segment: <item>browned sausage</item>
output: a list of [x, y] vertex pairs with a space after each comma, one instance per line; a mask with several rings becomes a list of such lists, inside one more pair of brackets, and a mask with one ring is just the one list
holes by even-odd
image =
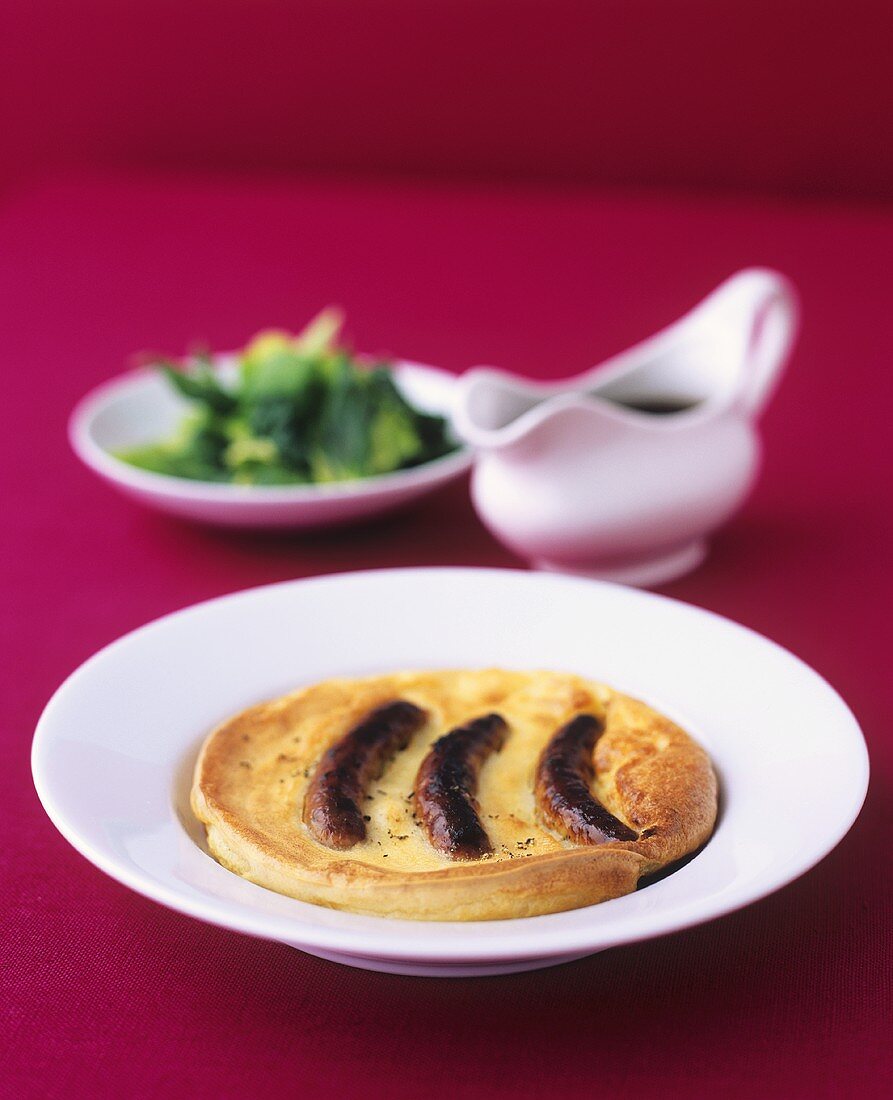
[[477, 859], [492, 851], [492, 847], [478, 816], [475, 796], [479, 770], [490, 754], [501, 749], [507, 734], [507, 725], [500, 715], [491, 713], [454, 729], [437, 740], [421, 764], [415, 784], [415, 807], [432, 846], [454, 859]]
[[360, 804], [368, 785], [380, 776], [387, 762], [399, 751], [406, 747], [412, 735], [422, 727], [427, 719], [426, 712], [408, 701], [398, 700], [377, 707], [322, 755], [309, 784], [304, 803], [304, 820], [313, 836], [324, 845], [337, 849], [347, 849], [365, 839], [366, 829]]
[[555, 733], [540, 755], [535, 774], [535, 796], [540, 816], [549, 827], [569, 840], [582, 844], [600, 844], [611, 840], [635, 841], [639, 835], [611, 814], [593, 795], [590, 788], [595, 772], [593, 758], [594, 748], [605, 727], [601, 720], [590, 714], [580, 714]]

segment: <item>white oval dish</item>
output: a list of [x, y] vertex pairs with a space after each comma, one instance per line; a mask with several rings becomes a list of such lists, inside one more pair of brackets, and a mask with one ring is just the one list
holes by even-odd
[[[58, 830], [94, 865], [140, 893], [181, 912], [236, 931], [281, 941], [322, 957], [361, 967], [398, 973], [463, 976], [516, 971], [565, 962], [609, 947], [676, 931], [733, 911], [787, 884], [819, 861], [846, 833], [862, 806], [868, 779], [867, 750], [854, 716], [830, 686], [800, 660], [756, 633], [708, 612], [662, 597], [609, 584], [546, 574], [480, 569], [412, 569], [352, 573], [263, 587], [197, 605], [144, 626], [98, 653], [70, 677], [49, 701], [35, 734], [31, 764], [39, 797]], [[413, 667], [557, 668], [597, 678], [652, 703], [689, 729], [709, 749], [721, 780], [721, 813], [714, 836], [697, 856], [673, 874], [626, 897], [574, 911], [509, 921], [454, 923], [411, 922], [333, 911], [284, 897], [243, 880], [212, 860], [188, 804], [192, 767], [205, 732], [239, 709], [324, 678]]]
[[[120, 491], [152, 508], [196, 521], [236, 527], [309, 529], [364, 519], [405, 505], [466, 472], [471, 464], [471, 454], [466, 448], [413, 468], [359, 480], [322, 485], [250, 486], [201, 482], [154, 473], [133, 467], [115, 456], [113, 452], [166, 438], [173, 430], [187, 405], [156, 370], [143, 368], [119, 376], [89, 392], [74, 409], [69, 422], [69, 439], [74, 450], [85, 464]], [[451, 418], [455, 377], [434, 367], [402, 361], [394, 365], [395, 382], [418, 409]], [[234, 374], [233, 356], [217, 356], [214, 364], [224, 377]]]

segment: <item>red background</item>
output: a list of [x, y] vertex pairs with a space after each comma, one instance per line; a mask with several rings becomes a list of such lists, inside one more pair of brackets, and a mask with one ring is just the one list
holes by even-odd
[[[880, 5], [649, 3], [194, 3], [33, 3], [5, 4], [0, 71], [4, 97], [0, 272], [4, 590], [0, 610], [2, 961], [0, 1094], [15, 1097], [155, 1097], [544, 1095], [860, 1097], [890, 1093], [892, 760], [891, 648], [890, 277], [892, 154], [887, 134], [892, 75]], [[874, 769], [867, 805], [851, 834], [820, 866], [774, 897], [706, 926], [541, 973], [482, 980], [423, 981], [350, 970], [174, 915], [103, 877], [58, 837], [37, 803], [27, 769], [30, 732], [57, 683], [102, 644], [162, 613], [239, 587], [326, 571], [405, 564], [520, 565], [483, 531], [460, 484], [402, 515], [352, 531], [297, 537], [211, 532], [162, 519], [116, 497], [75, 462], [63, 436], [74, 401], [143, 347], [180, 351], [197, 338], [230, 348], [266, 324], [297, 325], [330, 300], [344, 304], [357, 345], [460, 369], [483, 360], [543, 377], [576, 372], [671, 320], [736, 268], [758, 262], [790, 274], [802, 294], [805, 326], [789, 372], [765, 419], [766, 467], [751, 501], [715, 541], [706, 565], [665, 591], [745, 622], [799, 653], [840, 689], [864, 726]]]
[[21, 178], [35, 168], [78, 163], [250, 170], [312, 169], [674, 186], [889, 198], [893, 196], [892, 81], [893, 12], [885, 0], [359, 0], [7, 0], [0, 11], [0, 121], [7, 179]]

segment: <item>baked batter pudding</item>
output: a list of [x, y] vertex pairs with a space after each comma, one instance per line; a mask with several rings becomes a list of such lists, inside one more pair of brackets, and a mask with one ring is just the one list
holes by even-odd
[[359, 679], [330, 680], [249, 709], [224, 723], [207, 738], [197, 763], [192, 793], [193, 810], [206, 827], [210, 850], [221, 864], [252, 882], [304, 901], [358, 912], [422, 920], [486, 920], [538, 915], [589, 905], [634, 891], [639, 878], [679, 859], [709, 839], [717, 813], [716, 780], [707, 754], [686, 732], [648, 706], [603, 685], [566, 673], [487, 670], [410, 672]]

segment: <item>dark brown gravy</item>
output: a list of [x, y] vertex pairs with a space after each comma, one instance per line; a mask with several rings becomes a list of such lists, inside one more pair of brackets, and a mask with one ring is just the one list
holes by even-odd
[[685, 400], [652, 398], [654, 399], [628, 400], [614, 400], [614, 404], [627, 409], [652, 415], [669, 415], [689, 410], [697, 406], [699, 402], [695, 400]]

